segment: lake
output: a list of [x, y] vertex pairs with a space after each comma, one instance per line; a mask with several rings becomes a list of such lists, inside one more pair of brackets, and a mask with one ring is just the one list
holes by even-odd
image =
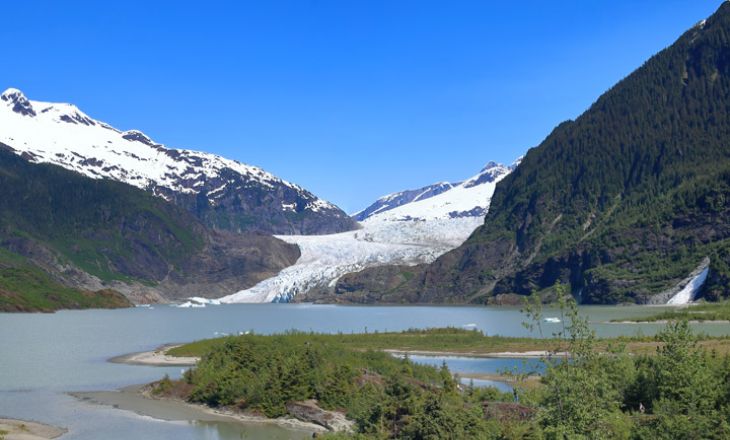
[[[490, 335], [528, 336], [529, 332], [521, 324], [524, 318], [516, 308], [415, 306], [344, 306], [293, 304], [239, 304], [191, 309], [163, 306], [115, 310], [63, 311], [53, 314], [0, 314], [0, 417], [34, 420], [70, 429], [63, 439], [99, 439], [100, 435], [109, 440], [137, 438], [154, 439], [199, 439], [222, 440], [246, 438], [305, 438], [309, 434], [268, 425], [242, 426], [224, 422], [165, 421], [131, 412], [85, 402], [70, 396], [67, 392], [112, 390], [160, 379], [165, 373], [175, 378], [182, 373], [179, 367], [148, 367], [109, 363], [107, 359], [122, 354], [150, 350], [166, 343], [183, 342], [248, 331], [264, 334], [292, 329], [321, 332], [372, 332], [448, 326], [479, 329]], [[610, 324], [606, 321], [647, 315], [647, 307], [628, 306], [624, 307], [582, 307], [580, 312], [587, 315], [599, 336], [654, 334], [662, 324]], [[446, 358], [424, 359], [418, 361], [441, 363], [444, 359], [453, 370], [468, 373], [491, 373], [522, 364], [522, 360]], [[714, 335], [730, 335], [730, 324], [696, 324], [698, 330]], [[560, 324], [542, 323], [546, 335], [558, 329]], [[556, 311], [546, 310], [545, 317], [557, 317]]]

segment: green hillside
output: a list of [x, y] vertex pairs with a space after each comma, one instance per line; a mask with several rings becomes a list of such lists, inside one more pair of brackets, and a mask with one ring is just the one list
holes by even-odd
[[[128, 283], [159, 290], [161, 296], [179, 291], [186, 295], [184, 287], [191, 284], [206, 294], [216, 294], [246, 287], [292, 263], [298, 256], [297, 249], [271, 237], [255, 235], [228, 235], [209, 230], [184, 210], [146, 192], [122, 183], [86, 177], [53, 165], [31, 163], [0, 147], [0, 306], [0, 310], [52, 310], [58, 308], [73, 308], [130, 305], [122, 296], [97, 287], [101, 284]], [[102, 292], [92, 296], [90, 290]]]
[[730, 295], [730, 92], [730, 4], [724, 3], [712, 17], [689, 31], [603, 95], [580, 118], [560, 124], [538, 147], [529, 150], [520, 166], [497, 186], [485, 223], [462, 246], [420, 270], [409, 280], [396, 283], [397, 273], [377, 270], [342, 278], [340, 292], [360, 297], [375, 283], [397, 286], [398, 295], [412, 301], [471, 302], [515, 302], [514, 294], [525, 295], [534, 290], [542, 291], [559, 280], [570, 283], [574, 294], [586, 303], [661, 302], [665, 298], [654, 296], [676, 285], [709, 257], [711, 273], [702, 293], [711, 300]]

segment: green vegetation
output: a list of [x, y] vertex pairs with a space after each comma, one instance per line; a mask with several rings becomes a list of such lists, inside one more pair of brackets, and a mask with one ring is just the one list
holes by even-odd
[[[532, 340], [550, 348], [551, 355], [545, 358], [546, 369], [539, 386], [526, 386], [523, 376], [514, 376], [519, 402], [514, 402], [514, 395], [489, 388], [461, 387], [444, 365], [441, 369], [413, 364], [409, 359], [398, 359], [372, 349], [406, 343], [411, 347], [442, 347], [454, 352], [447, 339], [464, 348], [489, 339], [479, 333], [453, 329], [331, 336], [293, 332], [269, 337], [251, 334], [201, 342], [179, 348], [177, 354], [192, 355], [205, 353], [200, 363], [179, 381], [162, 380], [153, 391], [158, 394], [179, 397], [195, 402], [276, 417], [287, 414], [287, 403], [315, 399], [321, 408], [343, 411], [355, 424], [355, 434], [336, 433], [324, 438], [487, 439], [721, 439], [730, 436], [730, 357], [702, 347], [685, 322], [672, 323], [657, 337], [651, 354], [630, 355], [623, 340], [597, 341], [586, 320], [578, 315], [576, 303], [562, 284], [553, 290], [564, 317], [562, 329], [547, 339]], [[528, 327], [541, 332], [542, 315], [541, 304], [535, 297], [525, 308], [530, 320]], [[515, 342], [495, 339], [494, 346]]]
[[[709, 257], [710, 274], [701, 293], [706, 299], [717, 300], [730, 296], [730, 100], [730, 66], [725, 59], [730, 48], [730, 3], [724, 2], [702, 27], [694, 27], [608, 91], [577, 119], [559, 124], [540, 145], [529, 150], [518, 168], [497, 185], [485, 222], [460, 248], [444, 255], [400, 289], [403, 297], [424, 301], [497, 302], [507, 294], [529, 295], [561, 280], [585, 303], [651, 302], [656, 295], [675, 285]], [[369, 269], [354, 277], [342, 277], [362, 295], [389, 283], [382, 280], [397, 277], [379, 268]]]
[[[450, 328], [428, 329], [422, 330], [414, 329], [402, 332], [383, 332], [348, 334], [328, 334], [292, 332], [286, 334], [287, 340], [300, 345], [312, 342], [341, 346], [350, 350], [364, 351], [373, 350], [428, 351], [449, 352], [476, 355], [498, 352], [539, 350], [545, 348], [546, 342], [530, 338], [519, 338], [496, 336], [486, 336], [478, 331]], [[173, 356], [201, 356], [237, 337], [229, 337], [197, 341], [171, 349], [167, 353]], [[247, 338], [265, 340], [270, 337], [261, 335], [246, 335]]]
[[113, 308], [128, 307], [132, 305], [122, 294], [112, 291], [89, 292], [63, 286], [41, 270], [30, 263], [22, 256], [0, 249], [0, 312], [13, 311], [22, 311], [27, 312], [34, 311], [49, 312], [62, 308], [84, 309], [89, 308]]
[[356, 423], [358, 432], [375, 438], [392, 435], [402, 438], [481, 438], [483, 432], [499, 430], [482, 417], [480, 402], [484, 399], [495, 400], [509, 400], [512, 394], [503, 394], [491, 389], [484, 390], [470, 389], [468, 393], [458, 391], [457, 382], [445, 366], [440, 369], [415, 364], [407, 359], [398, 359], [382, 352], [344, 349], [341, 344], [299, 333], [290, 333], [273, 336], [247, 335], [227, 338], [214, 345], [197, 366], [171, 387], [164, 378], [152, 392], [160, 395], [182, 395], [190, 401], [218, 407], [223, 406], [262, 413], [272, 418], [287, 414], [286, 403], [315, 399], [320, 407], [329, 410], [342, 410]]
[[730, 302], [724, 301], [720, 303], [703, 303], [695, 304], [684, 307], [671, 310], [666, 310], [659, 313], [648, 315], [644, 317], [635, 318], [631, 321], [640, 322], [673, 321], [687, 320], [688, 321], [730, 321]]
[[[547, 368], [543, 381], [542, 397], [537, 400], [538, 415], [536, 421], [541, 428], [545, 439], [694, 439], [727, 438], [730, 433], [730, 409], [727, 404], [730, 393], [730, 356], [721, 357], [699, 346], [686, 321], [670, 323], [657, 338], [662, 342], [654, 355], [629, 356], [622, 345], [614, 345], [608, 353], [600, 354], [594, 349], [594, 338], [586, 320], [578, 316], [576, 304], [564, 286], [558, 286], [558, 298], [567, 318], [563, 329], [556, 336], [569, 344], [570, 362], [557, 362], [554, 358], [546, 360]], [[531, 317], [540, 317], [539, 307], [530, 309]]]
[[[584, 300], [600, 303], [640, 301], [678, 282], [709, 256], [715, 276], [707, 282], [707, 295], [714, 297], [730, 294], [726, 258], [730, 245], [726, 227], [730, 218], [730, 145], [727, 141], [730, 130], [730, 110], [725, 97], [730, 88], [730, 72], [721, 57], [730, 46], [730, 6], [724, 3], [703, 29], [693, 29], [611, 89], [577, 120], [560, 124], [540, 146], [530, 151], [515, 174], [508, 177], [495, 195], [485, 229], [474, 239], [481, 242], [507, 230], [525, 254], [536, 251], [534, 262], [503, 282], [497, 289], [524, 292], [534, 286], [517, 284], [516, 279], [542, 274], [541, 284], [549, 285], [560, 279], [573, 284], [573, 290], [584, 289]], [[524, 218], [537, 219], [527, 225]]]
[[169, 267], [182, 264], [187, 256], [203, 247], [202, 227], [183, 211], [143, 191], [125, 184], [101, 179], [95, 180], [53, 165], [30, 163], [15, 154], [0, 149], [0, 188], [4, 192], [0, 202], [0, 246], [6, 249], [22, 251], [27, 254], [50, 253], [61, 262], [69, 262], [100, 279], [128, 281], [134, 279], [153, 281], [161, 279], [168, 271]]
[[[574, 292], [582, 291], [583, 302], [602, 303], [643, 302], [687, 276], [706, 257], [710, 258], [712, 275], [707, 281], [704, 294], [713, 300], [730, 294], [728, 266], [730, 203], [730, 111], [726, 97], [730, 89], [730, 72], [723, 56], [730, 47], [730, 4], [723, 4], [702, 29], [693, 28], [607, 92], [578, 119], [560, 124], [538, 147], [529, 151], [519, 168], [502, 182], [495, 193], [484, 228], [466, 246], [492, 245], [492, 239], [504, 236], [520, 250], [504, 263], [486, 265], [502, 275], [494, 291], [529, 294], [532, 289], [552, 285], [557, 279], [570, 284]], [[518, 271], [510, 273], [503, 268], [517, 261]]]
[[64, 285], [65, 274], [80, 270], [104, 280], [135, 281], [151, 286], [165, 277], [171, 269], [183, 265], [188, 257], [202, 248], [204, 229], [185, 212], [143, 191], [121, 183], [92, 179], [53, 165], [28, 163], [25, 159], [3, 149], [0, 144], [0, 185], [3, 195], [0, 199], [0, 311], [51, 311], [63, 308], [125, 307], [131, 304], [121, 295], [113, 291], [87, 292]]
[[54, 165], [32, 163], [9, 151], [10, 147], [0, 144], [0, 261], [0, 310], [54, 310], [60, 308], [94, 307], [119, 304], [108, 300], [116, 294], [107, 290], [79, 295], [76, 289], [65, 289], [61, 287], [95, 286], [97, 277], [103, 284], [114, 286], [119, 282], [133, 285], [132, 295], [148, 296], [146, 290], [137, 288], [145, 285], [164, 297], [185, 296], [184, 289], [191, 284], [213, 296], [222, 296], [233, 288], [249, 287], [294, 263], [299, 256], [299, 248], [270, 236], [254, 233], [237, 234], [208, 229], [190, 213], [146, 191], [123, 183], [102, 179], [93, 179]]
[[[314, 341], [326, 344], [336, 344], [344, 349], [360, 351], [374, 350], [381, 351], [388, 350], [397, 352], [450, 353], [468, 356], [487, 356], [495, 353], [537, 351], [562, 351], [568, 347], [563, 341], [553, 338], [524, 338], [493, 336], [488, 336], [478, 331], [453, 328], [413, 329], [401, 332], [381, 332], [346, 334], [327, 334], [296, 332], [287, 333], [287, 338], [294, 343], [303, 344]], [[633, 354], [653, 354], [662, 343], [659, 338], [646, 336], [597, 339], [593, 341], [594, 350], [601, 352], [608, 352], [617, 344], [624, 346], [627, 352]], [[196, 341], [167, 350], [168, 355], [183, 357], [201, 357], [212, 350], [221, 346], [234, 336]], [[721, 354], [730, 354], [730, 337], [709, 337], [697, 335], [698, 343], [706, 349]], [[248, 335], [246, 337], [268, 339], [263, 335]]]

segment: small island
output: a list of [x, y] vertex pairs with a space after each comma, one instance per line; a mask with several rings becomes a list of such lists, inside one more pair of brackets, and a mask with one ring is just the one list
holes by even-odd
[[[177, 381], [166, 377], [141, 389], [146, 398], [183, 402], [248, 422], [264, 419], [285, 424], [298, 420], [324, 438], [516, 438], [532, 433], [540, 438], [555, 438], [570, 435], [587, 436], [594, 431], [608, 432], [609, 438], [651, 438], [652, 432], [694, 432], [699, 422], [707, 435], [724, 432], [726, 390], [730, 373], [729, 340], [694, 336], [686, 321], [670, 323], [657, 337], [595, 339], [586, 322], [575, 313], [566, 320], [564, 333], [545, 339], [491, 337], [477, 331], [452, 328], [408, 331], [396, 333], [326, 334], [298, 332], [270, 335], [249, 334], [206, 340], [159, 350], [157, 355], [169, 358], [183, 355], [188, 363], [198, 362]], [[444, 365], [440, 368], [417, 364], [408, 357], [413, 353], [469, 356], [528, 355], [542, 354], [545, 367], [541, 372], [506, 373], [489, 378], [509, 382], [514, 391], [507, 393], [491, 387], [475, 387], [469, 380], [454, 374]]]

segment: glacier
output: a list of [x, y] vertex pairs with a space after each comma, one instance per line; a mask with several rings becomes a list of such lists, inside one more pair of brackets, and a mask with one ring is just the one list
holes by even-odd
[[368, 211], [359, 230], [327, 235], [279, 235], [275, 237], [298, 246], [302, 254], [295, 264], [281, 271], [277, 276], [267, 279], [248, 289], [220, 298], [221, 303], [290, 302], [297, 295], [305, 293], [314, 288], [333, 288], [339, 278], [346, 274], [381, 265], [414, 265], [433, 262], [436, 258], [457, 247], [467, 239], [476, 228], [482, 225], [497, 183], [511, 172], [516, 165], [509, 167], [491, 162], [475, 176], [457, 184], [449, 184], [449, 188], [410, 198], [409, 202], [394, 206], [381, 203], [405, 193], [396, 193], [382, 197], [373, 205], [360, 213]]
[[296, 295], [304, 293], [313, 288], [325, 286], [332, 287], [342, 275], [375, 266], [388, 264], [413, 265], [432, 262], [439, 256], [461, 244], [484, 221], [479, 217], [467, 217], [455, 219], [436, 219], [417, 221], [395, 221], [367, 220], [362, 223], [363, 229], [336, 234], [320, 235], [289, 235], [276, 237], [299, 246], [302, 255], [295, 264], [281, 271], [277, 276], [267, 279], [248, 289], [220, 298], [221, 303], [290, 302]]

